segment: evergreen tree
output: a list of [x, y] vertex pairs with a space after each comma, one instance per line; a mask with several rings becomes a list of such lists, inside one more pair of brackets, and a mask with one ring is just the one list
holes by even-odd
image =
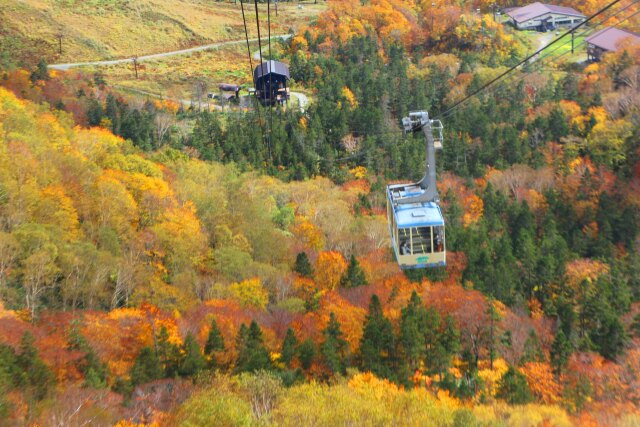
[[40, 80], [44, 80], [45, 81], [50, 79], [48, 68], [47, 64], [44, 58], [41, 58], [38, 63], [36, 69], [31, 73], [30, 80], [35, 83]]
[[4, 344], [0, 344], [0, 393], [3, 393], [11, 389], [18, 384], [15, 383], [20, 377], [19, 368], [17, 362], [17, 355], [11, 346]]
[[639, 338], [640, 338], [640, 314], [636, 314], [633, 319], [631, 326], [631, 331], [634, 337]]
[[303, 369], [308, 370], [311, 368], [314, 358], [316, 355], [316, 347], [314, 343], [311, 339], [307, 339], [301, 343], [297, 350], [299, 360]]
[[570, 301], [562, 296], [559, 296], [556, 302], [558, 318], [559, 318], [560, 328], [563, 332], [565, 339], [569, 339], [572, 335], [574, 326], [576, 320], [576, 316], [574, 308]]
[[613, 313], [611, 309], [602, 314], [597, 325], [590, 333], [590, 338], [600, 354], [604, 357], [610, 360], [615, 360], [622, 352], [627, 340], [627, 335], [623, 326], [618, 316]]
[[551, 348], [551, 363], [554, 368], [556, 375], [560, 375], [565, 367], [572, 352], [572, 348], [571, 344], [565, 335], [561, 328], [557, 333]]
[[434, 361], [434, 367], [441, 375], [450, 366], [452, 357], [460, 350], [461, 343], [460, 342], [460, 332], [455, 324], [455, 320], [451, 315], [446, 315], [444, 322], [444, 326], [442, 331], [439, 335], [439, 345], [440, 351]]
[[171, 378], [178, 375], [178, 369], [181, 357], [179, 346], [169, 341], [169, 332], [163, 324], [158, 334], [156, 348], [157, 346], [157, 355], [164, 377]]
[[524, 364], [530, 362], [543, 362], [545, 358], [537, 335], [534, 329], [531, 329], [527, 338], [525, 342], [524, 347], [523, 354], [519, 362], [520, 364]]
[[569, 129], [566, 118], [563, 112], [560, 109], [556, 108], [551, 111], [548, 121], [549, 123], [549, 128], [553, 137], [555, 141], [559, 142], [561, 138], [567, 136], [569, 133]]
[[348, 346], [347, 341], [343, 338], [343, 334], [340, 328], [340, 325], [333, 312], [331, 312], [329, 322], [327, 326], [323, 331], [324, 341], [321, 345], [320, 351], [326, 365], [333, 374], [340, 374], [344, 375], [346, 372], [346, 361]]
[[114, 134], [119, 135], [120, 133], [120, 121], [119, 106], [114, 94], [108, 93], [106, 100], [105, 112], [104, 113], [107, 118], [111, 121], [112, 127], [111, 129]]
[[163, 371], [159, 360], [154, 350], [150, 347], [143, 347], [135, 361], [130, 373], [132, 385], [144, 384], [159, 379], [163, 377]]
[[525, 377], [522, 373], [510, 366], [508, 370], [503, 376], [499, 382], [496, 397], [505, 401], [510, 404], [525, 404], [531, 402], [533, 398]]
[[219, 121], [217, 113], [203, 112], [198, 115], [189, 143], [189, 144], [198, 150], [202, 158], [206, 160], [221, 160], [224, 156], [223, 150], [223, 145], [226, 139]]
[[255, 372], [262, 369], [269, 370], [272, 366], [268, 351], [264, 346], [262, 332], [258, 324], [253, 320], [248, 328], [243, 324], [240, 329], [236, 338], [236, 347], [238, 354], [236, 362], [235, 372]]
[[193, 376], [206, 367], [206, 360], [202, 354], [198, 342], [190, 332], [186, 337], [183, 346], [183, 350], [184, 356], [179, 367], [179, 373], [183, 376]]
[[371, 298], [369, 306], [369, 311], [364, 324], [363, 331], [363, 335], [360, 342], [360, 356], [361, 368], [365, 371], [370, 371], [379, 377], [384, 378], [391, 378], [393, 374], [393, 368], [395, 361], [395, 341], [391, 322], [384, 316], [379, 298], [374, 294]]
[[441, 327], [441, 318], [435, 307], [430, 307], [426, 309], [423, 330], [425, 346], [425, 363], [429, 370], [434, 371], [438, 370], [438, 365], [444, 350], [441, 345], [440, 329]]
[[351, 255], [347, 270], [341, 278], [340, 282], [340, 286], [346, 288], [351, 288], [360, 286], [367, 285], [367, 282], [364, 273], [361, 268], [357, 260], [354, 255]]
[[75, 324], [70, 331], [68, 341], [70, 349], [85, 352], [84, 356], [77, 365], [78, 369], [85, 375], [85, 385], [89, 387], [98, 389], [107, 387], [107, 382], [108, 368], [106, 364], [101, 362], [94, 351], [86, 340], [82, 335]]
[[42, 400], [47, 394], [49, 390], [55, 383], [55, 377], [51, 371], [39, 356], [38, 351], [35, 346], [35, 339], [30, 332], [25, 332], [21, 339], [20, 346], [20, 350], [16, 360], [20, 375], [19, 385], [24, 389], [36, 400]]
[[92, 96], [89, 100], [89, 104], [87, 108], [87, 118], [89, 126], [98, 126], [101, 124], [104, 113], [102, 106], [99, 100], [98, 100]]
[[208, 335], [204, 350], [206, 356], [209, 358], [211, 368], [216, 366], [215, 352], [223, 351], [225, 349], [224, 344], [224, 340], [217, 325], [215, 318], [211, 321], [211, 328]]
[[415, 290], [414, 290], [406, 307], [402, 309], [400, 323], [400, 343], [402, 347], [404, 360], [408, 365], [408, 369], [412, 372], [418, 369], [422, 360], [424, 359], [426, 350], [425, 332], [427, 331], [427, 313], [421, 299]]
[[294, 271], [301, 275], [305, 277], [309, 277], [313, 274], [313, 270], [310, 262], [306, 253], [307, 252], [301, 252], [297, 254], [294, 269]]
[[285, 366], [290, 368], [292, 362], [296, 355], [298, 343], [298, 341], [293, 330], [290, 328], [288, 328], [282, 345], [281, 352], [281, 359]]

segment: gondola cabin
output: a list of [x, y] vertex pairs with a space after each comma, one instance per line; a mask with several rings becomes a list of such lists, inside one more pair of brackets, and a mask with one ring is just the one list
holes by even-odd
[[260, 64], [255, 68], [253, 77], [255, 89], [255, 95], [263, 106], [282, 104], [289, 100], [289, 93], [288, 82], [290, 78], [289, 70], [287, 65], [278, 61], [270, 60]]
[[387, 212], [388, 224], [391, 235], [392, 246], [399, 265], [403, 269], [438, 267], [446, 265], [445, 230], [444, 219], [439, 206], [436, 202], [432, 201], [402, 204], [398, 202], [404, 199], [419, 196], [426, 190], [415, 184], [400, 184], [387, 186]]

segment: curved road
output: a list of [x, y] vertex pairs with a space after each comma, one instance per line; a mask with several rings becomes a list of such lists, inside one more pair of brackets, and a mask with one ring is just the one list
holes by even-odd
[[[194, 52], [208, 50], [235, 44], [246, 43], [245, 39], [240, 40], [221, 42], [198, 46], [191, 48], [167, 52], [155, 54], [145, 55], [137, 57], [138, 62], [154, 59], [186, 54]], [[74, 63], [54, 64], [48, 65], [48, 68], [59, 70], [67, 70], [74, 67], [93, 66], [100, 66], [113, 65], [125, 63], [132, 63], [135, 58], [125, 58], [123, 59]], [[287, 39], [291, 37], [291, 34], [272, 36], [272, 38], [281, 39]], [[258, 38], [249, 39], [250, 42], [254, 42], [258, 40]], [[260, 40], [265, 40], [268, 38], [263, 38]]]

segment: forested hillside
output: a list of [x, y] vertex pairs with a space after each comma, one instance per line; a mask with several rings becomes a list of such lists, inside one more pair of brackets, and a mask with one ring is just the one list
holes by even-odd
[[[640, 257], [638, 253], [638, 209], [640, 202], [640, 46], [628, 46], [591, 65], [566, 57], [539, 58], [454, 109], [449, 108], [532, 51], [526, 37], [493, 20], [489, 4], [478, 3], [484, 15], [457, 5], [379, 0], [329, 2], [328, 10], [282, 45], [280, 54], [289, 64], [294, 82], [314, 96], [309, 108], [256, 108], [209, 112], [168, 101], [124, 96], [100, 73], [48, 71], [45, 59], [26, 68], [7, 67], [0, 72], [0, 414], [15, 425], [320, 425], [401, 423], [411, 425], [637, 425], [640, 421]], [[402, 272], [393, 258], [385, 214], [385, 184], [420, 179], [424, 169], [423, 137], [402, 134], [399, 120], [413, 110], [426, 110], [445, 123], [444, 150], [438, 153], [438, 187], [446, 220], [447, 268]], [[606, 23], [633, 26], [635, 6]], [[566, 3], [592, 14], [602, 5]]]

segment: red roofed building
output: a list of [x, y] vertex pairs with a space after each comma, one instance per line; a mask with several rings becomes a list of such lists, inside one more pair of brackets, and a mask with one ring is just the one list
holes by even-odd
[[617, 51], [622, 44], [627, 43], [640, 43], [640, 35], [632, 32], [612, 27], [608, 27], [595, 33], [585, 39], [587, 43], [587, 53], [589, 61], [599, 61], [603, 53]]
[[510, 20], [517, 29], [526, 29], [544, 31], [555, 28], [558, 26], [574, 26], [584, 21], [586, 16], [572, 8], [536, 2], [523, 7], [507, 9], [506, 13]]

